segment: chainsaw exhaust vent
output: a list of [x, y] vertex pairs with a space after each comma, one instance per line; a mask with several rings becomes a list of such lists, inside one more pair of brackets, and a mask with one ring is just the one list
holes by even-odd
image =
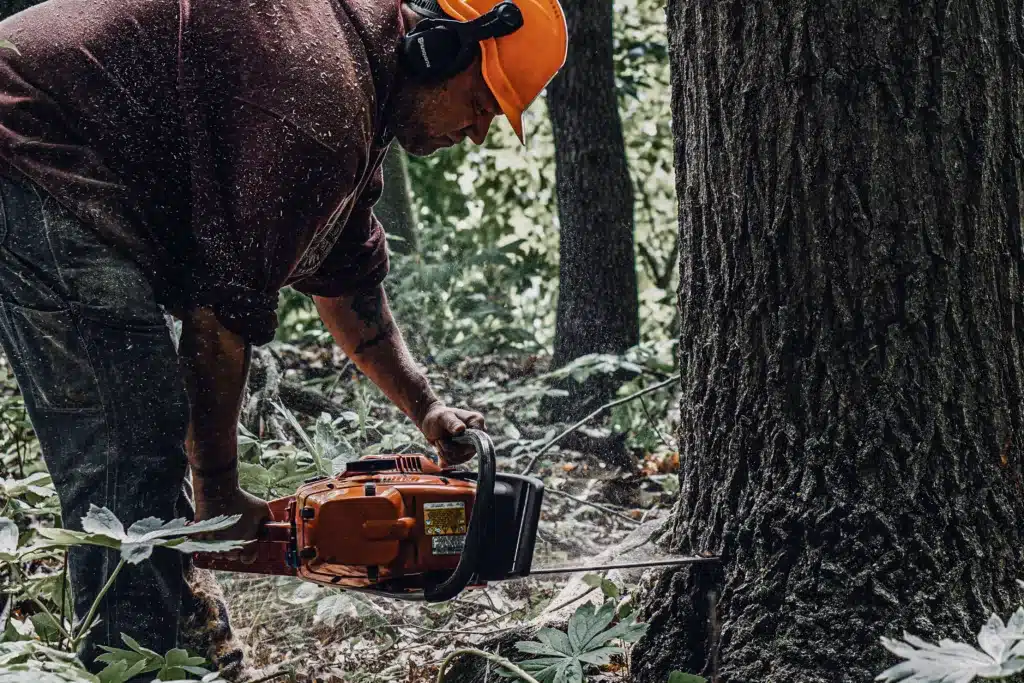
[[396, 472], [404, 474], [416, 474], [437, 472], [441, 471], [434, 463], [422, 455], [386, 455], [382, 456], [370, 456], [346, 464], [345, 474], [372, 474], [388, 472]]
[[421, 460], [418, 456], [399, 456], [397, 459], [397, 468], [400, 472], [407, 473], [419, 473], [423, 471]]

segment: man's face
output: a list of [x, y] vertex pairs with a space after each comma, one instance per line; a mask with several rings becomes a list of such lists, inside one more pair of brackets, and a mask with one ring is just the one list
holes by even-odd
[[494, 118], [502, 113], [500, 107], [483, 78], [479, 56], [468, 69], [440, 84], [422, 85], [400, 75], [392, 97], [392, 114], [390, 124], [398, 142], [409, 154], [424, 156], [453, 145], [468, 137], [476, 144], [482, 144]]

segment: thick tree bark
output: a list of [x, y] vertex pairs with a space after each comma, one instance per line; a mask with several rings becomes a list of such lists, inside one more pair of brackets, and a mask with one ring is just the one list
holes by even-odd
[[[766, 683], [868, 681], [891, 662], [877, 638], [907, 630], [921, 636], [973, 637], [989, 610], [1006, 613], [1020, 602], [1022, 499], [1022, 309], [1021, 141], [1024, 132], [1021, 1], [775, 0], [746, 1], [668, 0], [681, 241], [682, 471], [674, 544], [683, 552], [711, 551], [723, 557], [721, 573], [679, 572], [662, 577], [649, 607], [651, 630], [632, 658], [641, 683], [663, 683], [670, 668], [708, 673], [717, 658], [721, 681]], [[708, 614], [709, 597], [718, 594], [717, 615]]]
[[405, 153], [397, 144], [392, 144], [385, 158], [383, 170], [384, 176], [384, 189], [380, 199], [373, 209], [388, 234], [402, 238], [391, 242], [392, 249], [400, 253], [410, 253], [418, 251], [418, 241], [415, 216], [412, 206], [410, 184]]
[[[570, 39], [566, 65], [549, 87], [548, 106], [554, 134], [560, 229], [560, 274], [553, 364], [556, 368], [589, 353], [619, 353], [636, 344], [639, 340], [637, 290], [634, 247], [633, 190], [627, 164], [614, 80], [611, 0], [563, 0]], [[567, 387], [572, 393], [568, 402], [558, 402], [562, 420], [582, 416], [608, 399], [612, 383], [599, 380], [581, 387], [572, 383]]]

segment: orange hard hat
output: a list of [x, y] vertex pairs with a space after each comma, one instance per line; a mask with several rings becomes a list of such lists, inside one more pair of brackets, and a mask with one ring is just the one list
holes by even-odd
[[[564, 16], [558, 0], [513, 0], [523, 16], [523, 26], [507, 36], [486, 39], [480, 42], [482, 57], [482, 72], [485, 80], [521, 142], [525, 142], [523, 113], [562, 67], [567, 55], [568, 35]], [[496, 6], [502, 0], [437, 0], [441, 7], [451, 18], [466, 22], [478, 18]]]

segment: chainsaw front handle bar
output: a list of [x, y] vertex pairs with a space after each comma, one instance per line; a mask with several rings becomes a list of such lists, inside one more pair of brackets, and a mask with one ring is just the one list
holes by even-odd
[[472, 445], [478, 457], [478, 471], [475, 498], [464, 545], [458, 565], [454, 571], [445, 581], [424, 591], [424, 599], [429, 602], [440, 602], [449, 600], [455, 597], [469, 585], [479, 566], [486, 525], [492, 515], [496, 469], [496, 457], [493, 442], [485, 432], [475, 429], [466, 429], [464, 433], [450, 439], [457, 444]]

